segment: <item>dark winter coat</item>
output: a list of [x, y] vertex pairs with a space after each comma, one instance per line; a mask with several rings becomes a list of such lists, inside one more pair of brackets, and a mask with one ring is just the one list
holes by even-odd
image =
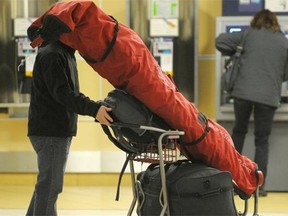
[[78, 74], [76, 66], [76, 61], [74, 55], [74, 50], [59, 42], [49, 44], [40, 47], [37, 55], [33, 71], [33, 81], [31, 95], [31, 101], [29, 111], [28, 134], [30, 136], [44, 136], [67, 137], [76, 135], [77, 127], [77, 113], [83, 115], [88, 115], [95, 118], [99, 108], [100, 104], [93, 101], [79, 92], [79, 87]]

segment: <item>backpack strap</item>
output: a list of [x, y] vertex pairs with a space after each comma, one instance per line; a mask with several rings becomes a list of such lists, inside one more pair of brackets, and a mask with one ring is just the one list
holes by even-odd
[[[112, 135], [108, 127], [108, 126], [101, 124], [101, 126], [103, 130], [108, 137], [110, 141], [120, 149], [125, 152], [128, 153], [138, 153], [138, 149], [133, 147], [121, 136], [120, 135], [118, 140], [112, 136]], [[114, 134], [116, 130], [113, 130], [114, 132]], [[113, 129], [113, 126], [111, 126], [112, 128]]]
[[135, 156], [135, 155], [131, 153], [129, 154], [128, 154], [124, 163], [121, 170], [118, 181], [116, 195], [115, 200], [118, 201], [119, 201], [120, 191], [120, 187], [123, 175], [125, 171], [129, 161], [133, 159]]

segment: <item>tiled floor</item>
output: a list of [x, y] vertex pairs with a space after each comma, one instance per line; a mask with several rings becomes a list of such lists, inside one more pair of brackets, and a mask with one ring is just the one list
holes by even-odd
[[[108, 187], [83, 187], [85, 186], [77, 187], [65, 186], [63, 193], [59, 196], [58, 205], [58, 216], [121, 216], [127, 215], [132, 199], [132, 192], [130, 187], [121, 187], [120, 200], [115, 202], [116, 186]], [[32, 186], [0, 186], [0, 216], [25, 216], [25, 210], [28, 205], [33, 188]], [[269, 193], [267, 197], [261, 198], [259, 200], [259, 216], [288, 216], [288, 193]], [[237, 197], [235, 197], [235, 202], [238, 210], [242, 210], [244, 203]], [[249, 213], [247, 216], [252, 215], [253, 209], [253, 199], [249, 199]], [[137, 214], [134, 213], [133, 216]]]

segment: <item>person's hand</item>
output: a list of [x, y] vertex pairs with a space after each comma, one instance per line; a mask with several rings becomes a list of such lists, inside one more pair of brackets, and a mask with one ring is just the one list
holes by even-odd
[[99, 109], [96, 115], [96, 120], [100, 122], [99, 123], [106, 125], [110, 126], [109, 125], [113, 122], [113, 120], [109, 114], [109, 112], [113, 109], [102, 105]]

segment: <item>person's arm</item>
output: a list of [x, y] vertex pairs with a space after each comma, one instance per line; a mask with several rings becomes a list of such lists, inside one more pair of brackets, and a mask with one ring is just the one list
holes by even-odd
[[[100, 101], [96, 102], [92, 100], [88, 97], [81, 93], [78, 93], [73, 89], [78, 87], [78, 81], [74, 80], [75, 84], [70, 76], [74, 76], [70, 74], [68, 66], [66, 65], [67, 61], [64, 56], [63, 56], [58, 53], [51, 53], [47, 54], [40, 59], [40, 69], [47, 88], [53, 98], [59, 103], [65, 107], [68, 111], [83, 115], [88, 115], [92, 117], [97, 119], [101, 124], [109, 125], [113, 120], [109, 115], [109, 111], [111, 111], [111, 108], [105, 107]], [[77, 85], [77, 87], [74, 86]]]
[[236, 32], [234, 33], [221, 33], [216, 39], [215, 43], [216, 49], [222, 53], [224, 55], [230, 56], [234, 54], [236, 51], [237, 46], [240, 44], [243, 32]]

